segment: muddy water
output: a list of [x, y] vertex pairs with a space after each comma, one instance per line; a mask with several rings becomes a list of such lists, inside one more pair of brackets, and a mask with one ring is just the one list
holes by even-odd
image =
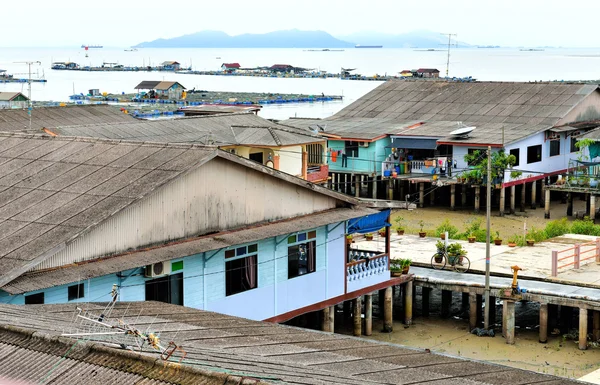
[[[462, 302], [462, 293], [453, 293], [451, 312], [451, 317], [446, 319], [440, 318], [441, 300], [441, 290], [432, 290], [430, 302], [430, 316], [422, 317], [421, 298], [421, 288], [416, 286], [413, 323], [410, 327], [406, 327], [401, 321], [403, 314], [399, 292], [394, 296], [394, 330], [391, 334], [381, 332], [383, 326], [377, 304], [377, 296], [374, 297], [373, 335], [367, 338], [418, 348], [429, 349], [434, 352], [484, 361], [569, 378], [578, 378], [600, 368], [600, 347], [591, 346], [585, 351], [579, 351], [576, 339], [577, 329], [567, 329], [563, 334], [557, 330], [550, 334], [559, 324], [549, 326], [549, 341], [545, 344], [538, 343], [539, 315], [539, 303], [519, 302], [515, 305], [516, 322], [515, 345], [507, 345], [501, 334], [502, 301], [495, 303], [496, 314], [495, 323], [496, 337], [478, 337], [468, 332], [468, 304]], [[352, 334], [352, 320], [344, 318], [340, 307], [336, 317], [336, 332]], [[577, 327], [577, 314], [573, 311], [570, 325]]]

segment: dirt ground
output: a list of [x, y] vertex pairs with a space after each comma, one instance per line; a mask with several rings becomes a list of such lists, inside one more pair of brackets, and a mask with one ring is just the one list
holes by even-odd
[[[485, 213], [485, 207], [479, 214], [475, 214], [471, 209], [459, 209], [456, 211], [451, 211], [446, 207], [428, 207], [411, 210], [403, 210], [397, 211], [392, 214], [392, 225], [396, 226], [394, 219], [398, 216], [404, 218], [403, 224], [407, 233], [417, 234], [419, 230], [419, 220], [425, 221], [424, 230], [428, 232], [428, 236], [432, 235], [435, 228], [439, 226], [445, 219], [449, 219], [454, 226], [458, 227], [460, 231], [464, 231], [470, 221], [477, 217], [482, 220], [482, 228], [485, 229], [486, 218]], [[539, 230], [545, 228], [547, 222], [551, 220], [558, 219], [566, 216], [566, 204], [561, 204], [560, 201], [552, 201], [551, 206], [551, 219], [544, 219], [544, 208], [538, 208], [534, 210], [527, 206], [525, 212], [519, 212], [519, 207], [514, 215], [507, 215], [500, 217], [497, 210], [492, 210], [491, 225], [492, 232], [498, 231], [503, 239], [507, 239], [513, 235], [524, 235], [524, 224], [529, 229], [533, 227]], [[573, 205], [573, 211], [585, 210], [585, 202], [574, 198]]]

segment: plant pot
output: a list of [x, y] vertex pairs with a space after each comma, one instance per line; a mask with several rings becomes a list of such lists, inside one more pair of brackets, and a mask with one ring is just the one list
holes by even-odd
[[468, 242], [471, 243], [475, 243], [476, 239], [476, 237], [468, 237]]
[[398, 277], [402, 275], [403, 271], [391, 271], [391, 276], [394, 277]]
[[459, 258], [459, 256], [451, 254], [449, 254], [448, 257], [448, 261], [450, 265], [454, 265], [458, 262]]
[[386, 233], [384, 232], [380, 232], [378, 233], [380, 237], [385, 237], [386, 235]]
[[365, 239], [368, 241], [372, 241], [373, 239], [373, 235], [365, 235]]
[[500, 239], [494, 239], [494, 243], [497, 247], [498, 246], [502, 245], [502, 240]]
[[446, 236], [445, 238], [445, 233], [442, 233], [440, 236], [441, 240], [445, 240]]
[[419, 237], [421, 238], [425, 238], [426, 236], [426, 232], [419, 232]]
[[508, 247], [516, 247], [516, 243], [512, 242], [509, 242], [508, 245]]
[[404, 235], [405, 230], [397, 230], [397, 234], [400, 235]]
[[458, 263], [461, 264], [463, 263], [464, 255], [460, 255], [459, 257], [458, 255]]
[[527, 244], [527, 246], [534, 246], [535, 242], [534, 240], [526, 240]]
[[442, 263], [443, 259], [443, 256], [442, 255], [438, 253], [434, 258], [434, 261], [437, 263]]
[[402, 274], [408, 274], [410, 266], [405, 266], [407, 267], [403, 267], [402, 272]]

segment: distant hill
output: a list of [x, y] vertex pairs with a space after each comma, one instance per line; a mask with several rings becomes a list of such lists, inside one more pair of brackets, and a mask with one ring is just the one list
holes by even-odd
[[[363, 45], [383, 45], [384, 48], [441, 48], [448, 43], [448, 37], [436, 32], [423, 30], [394, 35], [375, 32], [359, 32], [344, 36], [338, 36], [339, 39]], [[469, 47], [469, 44], [462, 42], [456, 42], [453, 38], [453, 43], [460, 47]]]
[[158, 39], [153, 41], [141, 43], [135, 46], [137, 48], [345, 48], [354, 47], [354, 44], [338, 39], [323, 31], [304, 31], [293, 29], [291, 30], [278, 31], [262, 34], [246, 34], [231, 36], [223, 32], [217, 31], [202, 31], [196, 33], [168, 39]]

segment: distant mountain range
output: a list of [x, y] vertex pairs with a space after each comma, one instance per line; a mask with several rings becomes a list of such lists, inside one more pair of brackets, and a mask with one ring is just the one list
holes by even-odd
[[[356, 44], [365, 45], [381, 45], [385, 48], [439, 48], [448, 42], [447, 37], [439, 33], [428, 31], [418, 31], [395, 35], [372, 32], [362, 32], [344, 36], [335, 37], [324, 31], [304, 31], [293, 29], [260, 34], [245, 34], [232, 36], [220, 31], [204, 31], [167, 39], [159, 39], [138, 44], [134, 48], [353, 48]], [[458, 47], [469, 47], [468, 43], [458, 42]]]

